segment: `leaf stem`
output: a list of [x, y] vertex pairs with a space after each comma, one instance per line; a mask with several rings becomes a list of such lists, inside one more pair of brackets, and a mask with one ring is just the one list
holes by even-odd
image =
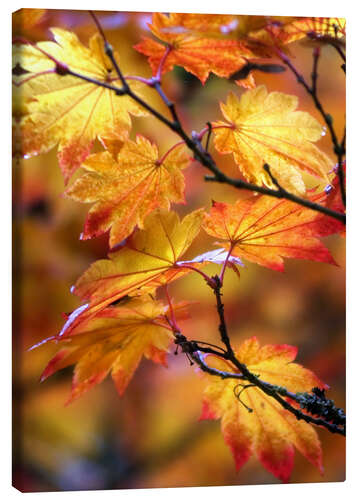
[[166, 283], [164, 287], [164, 288], [170, 312], [170, 323], [174, 331], [175, 332], [179, 332], [180, 330], [177, 324], [176, 320], [172, 303], [170, 296], [168, 292], [168, 287]]
[[214, 288], [216, 285], [215, 281], [209, 276], [205, 273], [199, 269], [189, 264], [184, 264], [176, 263], [176, 266], [183, 269], [189, 269], [198, 273], [204, 278], [208, 285], [212, 288]]
[[225, 260], [223, 264], [219, 278], [221, 285], [222, 287], [223, 285], [224, 275], [229, 259], [234, 248], [234, 244], [232, 242], [231, 244]]
[[105, 34], [97, 17], [94, 11], [90, 10], [88, 11], [94, 22], [102, 38], [104, 43], [107, 44], [108, 42], [106, 38]]
[[168, 149], [160, 159], [158, 159], [156, 163], [158, 166], [162, 164], [174, 149], [186, 143], [183, 140], [176, 143]]

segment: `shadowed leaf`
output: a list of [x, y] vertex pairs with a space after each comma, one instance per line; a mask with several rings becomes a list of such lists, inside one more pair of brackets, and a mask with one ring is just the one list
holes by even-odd
[[[279, 403], [255, 387], [250, 387], [248, 381], [238, 385], [236, 380], [213, 377], [205, 374], [206, 386], [204, 393], [201, 419], [221, 419], [221, 426], [223, 437], [233, 454], [237, 470], [241, 468], [254, 453], [266, 469], [284, 482], [288, 482], [294, 465], [294, 447], [323, 474], [321, 445], [316, 432], [312, 426], [303, 421], [299, 421], [289, 412], [281, 407]], [[308, 392], [314, 387], [327, 387], [312, 372], [293, 362], [297, 353], [297, 348], [287, 345], [266, 345], [262, 347], [254, 336], [242, 344], [236, 353], [237, 358], [248, 367], [250, 371], [265, 381], [275, 385], [285, 386], [291, 392]], [[206, 355], [206, 361], [209, 366], [225, 372], [235, 372], [230, 363], [211, 355]], [[253, 411], [248, 412], [247, 407]]]

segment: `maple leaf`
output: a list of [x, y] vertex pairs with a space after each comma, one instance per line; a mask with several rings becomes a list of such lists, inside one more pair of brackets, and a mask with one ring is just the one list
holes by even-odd
[[[335, 233], [342, 229], [342, 223], [331, 217], [326, 216], [287, 200], [279, 200], [265, 195], [238, 201], [234, 204], [213, 202], [210, 214], [206, 214], [202, 226], [209, 235], [224, 241], [223, 245], [231, 254], [277, 271], [284, 271], [284, 258], [296, 258], [336, 264], [328, 250], [318, 238], [324, 236]], [[316, 202], [323, 201], [325, 194], [313, 195], [311, 200]]]
[[[285, 483], [289, 480], [293, 468], [294, 454], [294, 447], [323, 474], [321, 445], [316, 432], [312, 426], [298, 419], [288, 411], [283, 409], [279, 403], [255, 387], [251, 387], [249, 382], [243, 381], [237, 385], [237, 380], [220, 378], [204, 374], [207, 384], [204, 394], [201, 419], [221, 419], [221, 427], [225, 442], [230, 448], [234, 457], [236, 467], [238, 471], [254, 453], [265, 468]], [[287, 345], [267, 345], [260, 347], [258, 340], [254, 337], [245, 341], [236, 352], [236, 357], [253, 373], [266, 382], [283, 387], [292, 392], [309, 392], [313, 387], [327, 388], [312, 372], [293, 362], [297, 353], [297, 348]], [[208, 354], [205, 359], [208, 365], [221, 371], [238, 373], [229, 362]], [[242, 390], [237, 398], [237, 389]], [[246, 411], [249, 407], [253, 412]]]
[[266, 54], [269, 55], [269, 47], [272, 55], [276, 54], [274, 49], [277, 48], [286, 53], [290, 53], [286, 46], [295, 41], [303, 39], [307, 37], [312, 40], [323, 42], [336, 43], [343, 43], [346, 33], [345, 29], [346, 23], [345, 19], [341, 18], [326, 18], [322, 17], [314, 18], [304, 18], [293, 18], [287, 21], [281, 17], [282, 21], [273, 22], [259, 29], [251, 31], [247, 39], [248, 47], [252, 50], [266, 50]]
[[334, 18], [318, 17], [316, 18], [303, 18], [295, 20], [292, 22], [282, 26], [282, 31], [285, 37], [285, 43], [289, 43], [307, 37], [311, 37], [314, 39], [322, 39], [325, 37], [329, 37], [339, 39], [346, 37], [346, 20], [342, 18]]
[[100, 235], [110, 229], [110, 238], [109, 242], [111, 247], [129, 236], [137, 224], [139, 228], [143, 228], [144, 218], [157, 207], [169, 209], [171, 201], [178, 203], [184, 203], [184, 177], [181, 170], [189, 164], [189, 158], [183, 145], [172, 150], [161, 163], [159, 159], [157, 146], [142, 136], [138, 135], [135, 141], [128, 141], [122, 146], [116, 159], [107, 151], [89, 156], [82, 166], [87, 172], [75, 182], [66, 192], [68, 196], [77, 201], [95, 204], [89, 211], [86, 221], [82, 238], [87, 239]]
[[[204, 32], [209, 30], [210, 24], [205, 15], [204, 19], [190, 17], [190, 22], [186, 19], [184, 23], [197, 31], [185, 28], [185, 25], [181, 25], [182, 19], [178, 14], [165, 15], [160, 13], [154, 13], [152, 22], [149, 26], [152, 32], [162, 43], [153, 40], [147, 37], [143, 37], [142, 41], [133, 47], [138, 51], [149, 57], [149, 62], [154, 74], [156, 74], [167, 48], [171, 48], [162, 67], [162, 73], [172, 70], [175, 65], [181, 66], [199, 78], [203, 85], [211, 71], [221, 77], [228, 77], [243, 66], [246, 62], [246, 58], [252, 56], [252, 52], [245, 47], [242, 43], [235, 40], [223, 40], [216, 37], [210, 38]], [[214, 31], [220, 23], [214, 23]]]
[[203, 210], [199, 209], [186, 215], [181, 222], [176, 212], [162, 209], [157, 209], [146, 217], [143, 229], [135, 232], [126, 240], [125, 245], [118, 250], [109, 254], [109, 259], [104, 259], [94, 262], [80, 278], [72, 289], [72, 292], [88, 303], [82, 305], [73, 312], [60, 332], [61, 336], [70, 336], [79, 323], [86, 322], [98, 312], [110, 304], [128, 295], [132, 296], [152, 293], [156, 288], [179, 278], [192, 271], [193, 266], [199, 268], [203, 264], [193, 263], [190, 269], [179, 263], [180, 259], [189, 247], [199, 232], [203, 216]]
[[233, 153], [235, 161], [244, 175], [250, 182], [274, 188], [271, 178], [263, 168], [264, 163], [269, 164], [272, 173], [282, 187], [288, 191], [300, 195], [305, 193], [305, 185], [301, 174], [301, 170], [318, 177], [328, 180], [326, 172], [331, 169], [332, 161], [312, 143], [321, 138], [323, 129], [316, 119], [306, 112], [297, 111], [298, 97], [277, 92], [268, 93], [265, 86], [260, 86], [254, 89], [246, 91], [239, 99], [234, 93], [230, 93], [226, 104], [221, 103], [221, 110], [228, 123], [218, 121], [214, 125], [221, 128], [214, 129], [215, 137], [215, 146], [218, 151], [225, 154]]
[[[165, 317], [169, 307], [147, 295], [139, 298], [135, 298], [116, 306], [109, 306], [101, 311], [87, 323], [78, 326], [70, 337], [56, 337], [52, 339], [58, 343], [61, 348], [55, 356], [50, 360], [41, 377], [41, 382], [62, 368], [75, 364], [71, 395], [67, 403], [71, 402], [95, 385], [103, 381], [110, 371], [119, 394], [123, 394], [134, 373], [143, 357], [166, 366], [166, 355], [173, 336]], [[180, 310], [182, 304], [176, 304], [174, 308]]]
[[[70, 75], [62, 76], [54, 72], [55, 63], [38, 49], [42, 50], [81, 75], [119, 87], [117, 80], [114, 76], [112, 64], [104, 51], [104, 44], [99, 34], [95, 34], [89, 41], [89, 49], [82, 44], [74, 33], [58, 28], [51, 28], [55, 42], [39, 42], [35, 47], [28, 44], [16, 45], [14, 51], [14, 58], [28, 73], [19, 77], [17, 84], [25, 86], [25, 91], [34, 98], [28, 103], [29, 113], [22, 119], [21, 130], [22, 154], [28, 156], [47, 152], [58, 144], [58, 159], [66, 182], [89, 154], [96, 137], [104, 140], [108, 136], [112, 139], [126, 141], [131, 127], [130, 114], [138, 116], [147, 114], [137, 103], [127, 96], [116, 97], [113, 91], [79, 79]], [[139, 82], [134, 82], [134, 89]]]

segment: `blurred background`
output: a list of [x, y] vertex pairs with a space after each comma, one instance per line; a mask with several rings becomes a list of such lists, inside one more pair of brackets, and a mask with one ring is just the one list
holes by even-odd
[[[91, 241], [79, 240], [88, 207], [63, 197], [64, 184], [54, 151], [47, 154], [25, 160], [16, 157], [14, 161], [14, 239], [13, 398], [14, 436], [13, 459], [14, 469], [13, 484], [18, 490], [30, 492], [99, 489], [258, 484], [279, 483], [253, 457], [237, 475], [231, 453], [222, 438], [219, 422], [199, 421], [203, 382], [184, 355], [168, 354], [168, 369], [143, 360], [123, 397], [119, 397], [110, 378], [69, 406], [63, 406], [70, 392], [72, 368], [65, 369], [40, 385], [39, 376], [57, 348], [49, 344], [27, 353], [29, 347], [60, 330], [64, 321], [62, 314], [79, 306], [78, 299], [70, 294], [70, 287], [92, 262], [105, 256], [108, 250], [107, 235]], [[303, 261], [286, 261], [286, 273], [279, 273], [248, 263], [241, 271], [241, 279], [228, 270], [223, 291], [227, 321], [234, 346], [253, 335], [257, 335], [261, 343], [288, 343], [300, 348], [297, 361], [313, 371], [332, 388], [327, 394], [338, 406], [345, 407], [345, 240], [338, 235], [324, 239], [339, 266]], [[170, 99], [175, 101], [186, 130], [201, 130], [207, 122], [222, 119], [218, 103], [232, 90], [240, 94], [245, 90], [212, 74], [204, 88], [198, 79], [180, 67], [163, 77], [163, 86]], [[151, 13], [97, 12], [110, 43], [118, 50], [124, 74], [152, 75], [146, 59], [131, 47], [140, 41], [141, 34], [149, 34], [147, 24], [151, 19]], [[199, 276], [195, 273], [169, 286], [174, 299], [197, 301], [191, 308], [191, 319], [181, 323], [183, 333], [189, 338], [219, 343], [218, 325], [213, 295]], [[49, 39], [49, 27], [56, 26], [73, 30], [85, 44], [96, 29], [87, 11], [39, 10], [29, 26], [15, 18], [14, 32], [35, 41]], [[343, 132], [345, 113], [345, 82], [337, 53], [332, 47], [323, 47], [320, 61], [318, 87], [321, 99], [332, 116], [339, 138]], [[291, 482], [320, 482], [345, 480], [345, 439], [318, 428], [323, 448], [325, 473], [322, 477], [297, 451]], [[182, 215], [200, 207], [210, 208], [211, 200], [230, 202], [248, 195], [226, 186], [203, 183], [204, 170], [196, 161], [185, 171], [187, 204], [173, 206]], [[265, 83], [269, 91], [276, 90], [299, 96], [299, 109], [309, 112], [321, 121], [309, 97], [289, 72], [278, 75], [255, 74], [257, 84]], [[158, 143], [162, 154], [177, 141], [176, 137], [152, 117], [133, 119], [132, 139], [138, 131]], [[300, 42], [289, 45], [299, 69], [309, 78], [312, 64], [312, 47]], [[186, 257], [194, 256], [214, 248], [212, 238], [201, 232]], [[239, 172], [230, 155], [220, 156], [211, 150], [225, 173], [239, 177]], [[151, 89], [144, 89], [144, 95], [157, 109], [166, 112], [160, 100]], [[334, 154], [327, 134], [318, 144], [329, 156]], [[310, 188], [317, 185], [316, 179], [305, 178]], [[217, 268], [211, 265], [206, 272], [215, 273]]]

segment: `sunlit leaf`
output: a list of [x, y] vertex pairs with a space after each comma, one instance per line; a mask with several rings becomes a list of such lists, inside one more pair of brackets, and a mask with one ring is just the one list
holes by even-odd
[[[23, 118], [21, 129], [22, 155], [30, 156], [47, 152], [58, 144], [58, 158], [66, 182], [92, 150], [93, 141], [96, 137], [105, 139], [108, 135], [111, 139], [126, 140], [131, 127], [131, 121], [129, 113], [138, 116], [147, 114], [128, 96], [115, 96], [114, 92], [71, 76], [61, 76], [52, 71], [55, 67], [54, 62], [34, 46], [27, 44], [15, 45], [14, 58], [28, 73], [19, 77], [17, 83], [23, 85], [26, 93], [32, 95], [32, 100], [28, 104], [29, 113]], [[68, 65], [70, 69], [90, 78], [108, 83], [119, 88], [120, 86], [112, 65], [104, 51], [104, 44], [98, 33], [89, 40], [89, 49], [83, 45], [74, 33], [58, 28], [51, 28], [56, 42], [39, 42], [37, 46], [60, 62]]]
[[301, 173], [303, 171], [327, 180], [326, 172], [332, 168], [332, 161], [312, 143], [320, 139], [323, 133], [323, 129], [316, 119], [306, 112], [297, 111], [298, 97], [277, 92], [268, 93], [265, 86], [260, 86], [255, 89], [246, 91], [239, 99], [234, 93], [230, 93], [226, 103], [221, 103], [221, 110], [227, 122], [219, 122], [215, 123], [215, 145], [218, 151], [225, 154], [233, 153], [235, 161], [248, 181], [273, 188], [274, 186], [270, 177], [263, 167], [265, 163], [269, 164], [271, 171], [282, 187], [293, 193], [301, 195], [305, 193], [305, 186]]
[[60, 345], [60, 350], [49, 363], [42, 374], [41, 381], [63, 368], [75, 364], [75, 368], [71, 395], [68, 402], [72, 401], [100, 382], [110, 373], [114, 381], [119, 394], [123, 394], [142, 358], [145, 357], [166, 366], [166, 353], [173, 337], [165, 317], [168, 307], [148, 296], [134, 298], [116, 306], [110, 306], [104, 309], [84, 325], [79, 325], [70, 337], [56, 337], [55, 341]]
[[136, 142], [128, 141], [123, 145], [116, 159], [108, 152], [91, 155], [82, 165], [86, 172], [66, 191], [67, 195], [77, 201], [95, 204], [89, 211], [86, 221], [82, 238], [86, 239], [100, 235], [110, 229], [110, 246], [112, 247], [130, 235], [137, 224], [141, 229], [146, 216], [157, 207], [170, 209], [170, 202], [184, 203], [184, 177], [181, 170], [187, 166], [190, 160], [182, 145], [174, 149], [160, 162], [157, 146], [142, 136], [137, 136]]
[[[192, 270], [178, 263], [199, 232], [203, 216], [202, 208], [189, 214], [180, 221], [176, 212], [157, 209], [146, 218], [143, 229], [136, 232], [130, 236], [123, 247], [116, 251], [109, 254], [109, 259], [99, 260], [92, 264], [84, 274], [80, 277], [72, 291], [84, 301], [89, 303], [83, 305], [73, 313], [62, 330], [63, 335], [69, 335], [78, 324], [86, 321], [99, 311], [108, 305], [128, 295], [134, 296], [153, 292], [156, 288], [179, 278]], [[193, 263], [190, 267], [199, 267], [203, 264]]]
[[[202, 226], [209, 235], [224, 241], [219, 243], [236, 256], [278, 271], [284, 271], [284, 258], [293, 258], [304, 259], [335, 264], [334, 260], [327, 248], [320, 242], [319, 237], [335, 233], [341, 230], [342, 223], [333, 218], [296, 204], [287, 200], [280, 200], [264, 195], [257, 198], [253, 197], [245, 200], [239, 200], [234, 204], [214, 202], [209, 215], [205, 213], [205, 218]], [[324, 200], [324, 195], [314, 195], [311, 200], [320, 201]]]

